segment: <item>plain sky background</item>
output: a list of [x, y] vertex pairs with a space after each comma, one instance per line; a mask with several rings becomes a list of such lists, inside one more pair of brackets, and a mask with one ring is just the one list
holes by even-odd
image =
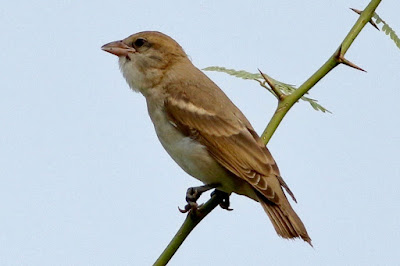
[[[358, 17], [349, 7], [363, 9], [369, 1], [342, 0], [284, 1], [66, 1], [5, 1], [0, 10], [0, 265], [151, 265], [166, 246], [185, 218], [176, 208], [184, 206], [186, 188], [201, 184], [183, 172], [168, 156], [159, 143], [147, 113], [144, 98], [129, 89], [118, 69], [117, 58], [100, 50], [101, 45], [143, 30], [159, 30], [177, 39], [198, 68], [216, 65], [255, 72], [259, 68], [274, 78], [298, 86], [317, 69], [336, 49]], [[257, 202], [235, 195], [231, 197], [232, 213], [217, 208], [195, 229], [172, 259], [170, 265], [400, 265], [400, 172], [399, 168], [400, 52], [388, 36], [367, 25], [348, 52], [346, 57], [369, 72], [365, 73], [340, 65], [312, 89], [310, 97], [315, 98], [334, 114], [317, 113], [304, 101], [294, 107], [284, 120], [269, 145], [284, 178], [298, 199], [294, 207], [304, 222], [313, 241], [314, 250], [301, 240], [287, 241], [277, 236], [267, 216]], [[208, 72], [209, 76], [223, 89], [247, 116], [260, 134], [274, 112], [276, 100], [255, 82], [241, 80], [222, 73]], [[400, 34], [400, 2], [394, 0], [381, 3], [376, 12]], [[210, 198], [207, 192], [199, 202]]]

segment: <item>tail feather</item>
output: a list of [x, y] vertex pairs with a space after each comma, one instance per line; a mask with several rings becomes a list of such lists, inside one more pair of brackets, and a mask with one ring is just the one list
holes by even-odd
[[293, 238], [301, 238], [312, 246], [310, 238], [304, 225], [301, 220], [295, 212], [291, 207], [289, 203], [284, 207], [280, 205], [278, 205], [259, 196], [259, 201], [265, 211], [269, 217], [278, 235], [284, 238], [290, 239]]
[[280, 235], [286, 237], [284, 238], [289, 238], [289, 236], [293, 235], [287, 223], [282, 222], [284, 218], [282, 218], [281, 214], [274, 208], [265, 208], [265, 210], [270, 218], [275, 229], [278, 233]]

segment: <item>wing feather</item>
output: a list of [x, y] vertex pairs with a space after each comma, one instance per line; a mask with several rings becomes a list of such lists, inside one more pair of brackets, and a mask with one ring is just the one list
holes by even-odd
[[282, 185], [294, 199], [293, 195], [281, 178], [275, 162], [271, 155], [251, 126], [245, 118], [239, 119], [236, 115], [227, 116], [223, 116], [214, 110], [209, 110], [201, 107], [190, 101], [184, 91], [180, 94], [167, 97], [164, 106], [170, 120], [174, 124], [182, 131], [194, 138], [206, 146], [212, 157], [231, 172], [237, 176], [245, 180], [270, 201], [276, 204], [280, 204], [280, 197], [285, 197], [281, 187]]

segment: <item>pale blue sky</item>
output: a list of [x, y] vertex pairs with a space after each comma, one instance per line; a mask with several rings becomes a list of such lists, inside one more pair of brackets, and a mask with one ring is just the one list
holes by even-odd
[[[0, 88], [0, 265], [151, 265], [168, 243], [185, 218], [176, 207], [183, 206], [186, 188], [201, 184], [187, 175], [171, 160], [158, 142], [146, 110], [144, 98], [129, 89], [119, 71], [116, 57], [99, 50], [102, 45], [142, 30], [160, 30], [176, 39], [199, 68], [215, 65], [257, 72], [257, 67], [278, 80], [299, 85], [331, 55], [358, 17], [348, 7], [363, 9], [368, 1], [151, 1], [6, 1], [0, 10]], [[311, 91], [312, 96], [334, 114], [315, 112], [305, 103], [298, 104], [286, 118], [269, 145], [285, 179], [298, 199], [294, 207], [304, 222], [313, 241], [314, 250], [302, 241], [287, 241], [278, 237], [265, 213], [257, 203], [236, 195], [231, 196], [232, 213], [217, 208], [192, 233], [171, 261], [172, 265], [400, 265], [399, 243], [400, 227], [399, 113], [400, 51], [386, 35], [367, 26], [347, 54], [348, 58], [369, 72], [364, 73], [340, 65]], [[263, 130], [276, 106], [275, 99], [255, 82], [241, 80], [219, 73], [207, 73], [245, 113], [259, 133]], [[377, 13], [400, 34], [399, 1], [383, 1]], [[207, 193], [200, 201], [208, 199]]]

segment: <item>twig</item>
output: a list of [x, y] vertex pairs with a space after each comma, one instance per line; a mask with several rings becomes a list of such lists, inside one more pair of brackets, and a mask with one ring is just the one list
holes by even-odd
[[215, 193], [205, 204], [198, 209], [195, 213], [191, 210], [188, 214], [184, 222], [164, 251], [153, 265], [156, 266], [161, 266], [166, 265], [186, 238], [190, 233], [202, 219], [214, 209], [219, 203], [220, 201]]
[[[287, 96], [284, 100], [279, 102], [276, 110], [268, 125], [262, 135], [263, 142], [267, 144], [282, 120], [292, 106], [320, 80], [330, 72], [334, 68], [341, 63], [349, 65], [351, 63], [343, 57], [355, 39], [369, 20], [370, 20], [373, 15], [375, 10], [381, 1], [382, 0], [372, 0], [362, 13], [339, 47], [329, 59], [307, 80], [295, 91], [291, 94]], [[360, 68], [353, 64], [352, 67]]]

